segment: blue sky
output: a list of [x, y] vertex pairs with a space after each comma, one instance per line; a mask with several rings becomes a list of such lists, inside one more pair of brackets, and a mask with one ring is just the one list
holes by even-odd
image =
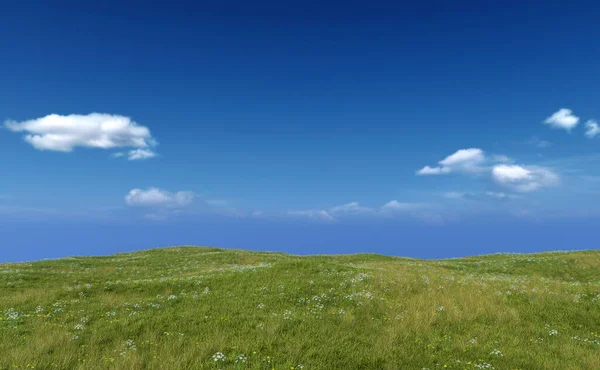
[[600, 178], [599, 87], [600, 29], [595, 18], [600, 6], [589, 2], [545, 2], [543, 6], [508, 1], [384, 3], [262, 2], [92, 2], [70, 1], [44, 2], [20, 1], [7, 4], [0, 15], [0, 149], [0, 261], [28, 260], [58, 256], [100, 254], [178, 244], [191, 244], [300, 253], [341, 253], [370, 252], [430, 258], [510, 251], [519, 252], [594, 248], [600, 216]]

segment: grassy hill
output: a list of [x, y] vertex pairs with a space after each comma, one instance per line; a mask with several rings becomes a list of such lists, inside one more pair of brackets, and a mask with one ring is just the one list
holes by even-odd
[[600, 369], [600, 251], [562, 252], [521, 255], [503, 254], [444, 260], [422, 260], [366, 254], [307, 256], [195, 247], [175, 247], [101, 257], [77, 257], [26, 263], [0, 264], [0, 369], [394, 369]]

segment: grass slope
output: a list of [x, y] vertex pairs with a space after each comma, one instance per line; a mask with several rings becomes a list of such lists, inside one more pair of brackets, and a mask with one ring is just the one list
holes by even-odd
[[0, 369], [434, 369], [600, 369], [600, 251], [561, 252], [526, 255], [498, 255], [430, 261], [365, 254], [355, 255], [303, 256], [197, 247], [176, 247], [102, 257], [83, 257], [0, 265]]

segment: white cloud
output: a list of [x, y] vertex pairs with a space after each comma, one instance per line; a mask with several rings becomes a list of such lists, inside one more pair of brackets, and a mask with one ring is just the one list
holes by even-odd
[[445, 198], [450, 199], [456, 199], [464, 201], [481, 201], [487, 198], [500, 199], [515, 199], [519, 198], [519, 196], [512, 194], [501, 192], [495, 192], [491, 191], [483, 192], [460, 192], [454, 191], [452, 192], [447, 192], [443, 194]]
[[290, 216], [303, 217], [316, 220], [325, 221], [333, 221], [334, 219], [327, 211], [323, 210], [310, 210], [306, 211], [290, 211], [286, 214]]
[[353, 215], [371, 213], [375, 211], [371, 208], [362, 206], [357, 202], [351, 202], [346, 204], [338, 206], [333, 207], [329, 209], [328, 213], [332, 215]]
[[130, 150], [128, 153], [128, 159], [131, 160], [135, 160], [146, 159], [151, 158], [156, 156], [156, 153], [149, 149], [145, 149], [139, 148], [138, 149]]
[[421, 203], [403, 202], [400, 202], [396, 200], [392, 200], [381, 207], [381, 211], [412, 211], [421, 209], [426, 208], [430, 205]]
[[464, 172], [475, 173], [483, 171], [485, 169], [480, 165], [487, 160], [483, 151], [477, 148], [470, 148], [468, 149], [461, 149], [450, 155], [438, 162], [441, 166], [435, 167], [426, 166], [415, 173], [418, 175], [434, 175], [447, 174], [453, 172]]
[[517, 165], [498, 165], [493, 168], [493, 177], [502, 182], [512, 182], [519, 181], [530, 178], [530, 171], [529, 171], [522, 167]]
[[558, 111], [554, 113], [543, 122], [555, 128], [564, 129], [569, 131], [578, 125], [580, 118], [574, 115], [570, 109], [563, 108]]
[[447, 167], [434, 167], [426, 166], [416, 172], [417, 175], [435, 175], [446, 174], [452, 171]]
[[157, 206], [176, 207], [185, 206], [192, 202], [195, 193], [188, 191], [181, 191], [173, 193], [156, 188], [151, 188], [144, 190], [137, 188], [131, 190], [125, 197], [126, 204], [130, 206]]
[[366, 215], [370, 217], [387, 216], [397, 212], [405, 212], [412, 215], [415, 211], [419, 211], [431, 208], [430, 204], [421, 203], [401, 202], [393, 200], [381, 206], [379, 209], [361, 206], [358, 202], [352, 202], [322, 210], [291, 211], [287, 212], [287, 216], [297, 216], [324, 221], [334, 221], [338, 218], [352, 216]]
[[553, 186], [557, 184], [559, 179], [558, 175], [546, 168], [534, 166], [525, 167], [516, 165], [498, 165], [493, 167], [492, 172], [492, 178], [499, 184], [519, 192], [529, 192], [539, 190], [540, 188]]
[[507, 163], [513, 162], [513, 159], [505, 155], [495, 155], [491, 158], [494, 162]]
[[76, 114], [66, 115], [51, 114], [40, 118], [20, 122], [9, 120], [4, 122], [4, 126], [13, 132], [25, 132], [24, 140], [39, 150], [46, 150], [66, 152], [70, 152], [77, 147], [85, 147], [107, 149], [126, 147], [138, 148], [129, 152], [129, 159], [149, 158], [155, 154], [147, 148], [157, 145], [147, 127], [139, 125], [128, 117], [117, 115], [93, 113], [87, 115], [80, 115]]
[[[487, 156], [481, 149], [475, 148], [459, 150], [439, 162], [440, 166], [433, 168], [427, 166], [416, 173], [419, 175], [427, 175], [447, 173], [458, 173], [476, 176], [484, 175], [489, 176], [498, 184], [519, 192], [528, 192], [537, 190], [544, 187], [548, 187], [558, 184], [559, 176], [547, 168], [535, 166], [524, 166], [512, 165], [513, 159], [504, 155], [497, 155]], [[450, 192], [445, 195], [446, 198], [459, 199], [474, 199], [481, 198], [481, 194]]]
[[485, 193], [487, 196], [498, 199], [514, 199], [521, 198], [517, 195], [504, 193], [505, 192], [495, 192], [489, 191]]
[[485, 157], [482, 150], [477, 148], [471, 148], [467, 149], [461, 149], [439, 162], [443, 166], [449, 167], [460, 166], [470, 166], [478, 164], [484, 161]]
[[595, 121], [594, 120], [590, 120], [585, 123], [586, 130], [585, 135], [589, 138], [593, 138], [600, 134], [600, 128], [599, 124]]

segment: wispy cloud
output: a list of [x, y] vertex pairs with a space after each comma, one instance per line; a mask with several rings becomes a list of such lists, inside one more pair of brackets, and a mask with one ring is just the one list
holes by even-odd
[[66, 152], [71, 152], [77, 147], [84, 147], [104, 149], [110, 149], [127, 147], [136, 148], [129, 152], [129, 159], [133, 160], [153, 157], [155, 153], [150, 149], [156, 145], [156, 141], [152, 136], [149, 129], [136, 123], [128, 117], [116, 115], [97, 113], [93, 113], [86, 115], [80, 115], [76, 114], [66, 115], [51, 114], [40, 118], [18, 122], [13, 120], [5, 121], [4, 126], [14, 132], [25, 132], [24, 140], [36, 149], [43, 150]]
[[186, 206], [192, 202], [194, 197], [194, 193], [190, 191], [181, 191], [173, 193], [157, 188], [149, 188], [145, 190], [137, 188], [131, 190], [125, 197], [125, 203], [129, 206], [154, 207], [179, 207]]
[[570, 131], [579, 124], [580, 118], [573, 114], [572, 110], [566, 108], [562, 108], [544, 120], [544, 124], [547, 124], [554, 128]]
[[465, 201], [483, 201], [488, 199], [505, 200], [522, 198], [519, 195], [502, 192], [487, 191], [485, 192], [465, 192], [453, 191], [444, 193], [443, 196], [448, 199], [455, 199]]
[[306, 210], [302, 211], [290, 211], [286, 214], [293, 217], [301, 217], [321, 221], [333, 221], [334, 219], [327, 211], [323, 210]]
[[130, 150], [128, 153], [128, 159], [131, 160], [136, 160], [152, 158], [156, 156], [157, 154], [151, 150], [150, 149], [146, 149], [138, 148], [139, 149]]
[[552, 143], [551, 142], [541, 139], [535, 136], [533, 136], [525, 143], [536, 148], [541, 148], [539, 149], [551, 147]]
[[439, 166], [435, 167], [426, 166], [416, 172], [417, 175], [435, 175], [448, 174], [452, 172], [464, 172], [473, 173], [480, 172], [482, 169], [481, 164], [486, 161], [486, 158], [483, 151], [478, 148], [470, 148], [468, 149], [461, 149], [450, 155], [438, 162]]
[[391, 200], [379, 209], [384, 212], [406, 211], [410, 211], [421, 210], [432, 206], [429, 204], [422, 203], [404, 202], [400, 202], [396, 200]]
[[446, 174], [451, 172], [451, 169], [447, 167], [434, 167], [426, 166], [416, 172], [417, 175], [437, 175]]
[[493, 155], [492, 157], [492, 161], [500, 163], [510, 163], [515, 161], [511, 158], [505, 155]]
[[392, 200], [377, 208], [362, 206], [357, 202], [352, 202], [322, 210], [312, 210], [290, 211], [286, 213], [289, 216], [303, 217], [315, 220], [328, 221], [336, 221], [343, 218], [360, 216], [371, 217], [383, 216], [388, 217], [399, 213], [410, 215], [418, 211], [427, 210], [433, 208], [431, 204], [411, 202], [400, 202], [396, 200]]
[[598, 123], [594, 120], [588, 120], [585, 124], [586, 130], [585, 135], [589, 138], [593, 138], [600, 134], [600, 127]]
[[546, 168], [534, 166], [529, 166], [525, 167], [517, 165], [496, 165], [492, 171], [492, 177], [497, 183], [501, 185], [519, 192], [530, 192], [538, 190], [545, 187], [555, 186], [559, 182], [559, 177], [552, 171]]
[[522, 198], [518, 195], [513, 194], [509, 194], [502, 192], [497, 192], [487, 191], [489, 192], [485, 192], [485, 195], [492, 198], [501, 199], [515, 199]]
[[375, 212], [375, 210], [371, 208], [362, 206], [357, 202], [352, 202], [341, 205], [330, 208], [328, 213], [334, 215], [350, 215], [369, 214]]
[[488, 171], [490, 163], [506, 163], [513, 162], [513, 159], [505, 155], [495, 155], [487, 156], [484, 151], [478, 148], [469, 148], [467, 149], [460, 149], [438, 162], [439, 166], [435, 167], [426, 166], [416, 172], [417, 175], [437, 175], [453, 173], [479, 174]]
[[450, 192], [446, 192], [443, 194], [444, 198], [451, 199], [458, 199], [462, 200], [469, 199], [472, 197], [472, 193], [467, 192], [451, 191]]

